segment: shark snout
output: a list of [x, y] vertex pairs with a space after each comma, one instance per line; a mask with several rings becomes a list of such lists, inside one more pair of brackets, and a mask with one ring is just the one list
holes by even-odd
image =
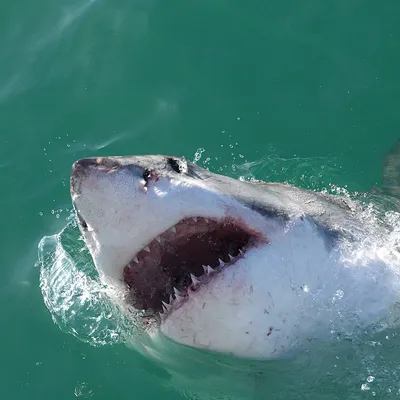
[[109, 157], [92, 157], [90, 158], [83, 158], [78, 160], [74, 162], [72, 166], [72, 170], [70, 182], [71, 192], [76, 194], [80, 194], [82, 180], [83, 181], [89, 174], [99, 172], [106, 173], [119, 170], [122, 166], [116, 159]]
[[93, 157], [91, 158], [83, 158], [78, 160], [73, 164], [72, 169], [72, 175], [79, 175], [86, 172], [91, 169], [96, 169], [106, 171], [118, 169], [122, 165], [116, 159], [108, 157]]

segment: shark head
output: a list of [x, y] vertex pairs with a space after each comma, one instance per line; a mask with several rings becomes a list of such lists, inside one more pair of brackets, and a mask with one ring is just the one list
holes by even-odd
[[[164, 156], [82, 158], [73, 164], [70, 187], [72, 199], [82, 234], [102, 281], [120, 291], [126, 304], [153, 317], [161, 333], [176, 342], [184, 345], [251, 358], [265, 358], [277, 356], [293, 348], [301, 338], [315, 334], [324, 321], [332, 321], [336, 312], [331, 301], [338, 289], [346, 291], [346, 286], [339, 283], [353, 284], [339, 268], [335, 250], [336, 235], [305, 214], [303, 206], [308, 201], [288, 188], [285, 192], [272, 185], [255, 184], [212, 173], [182, 158]], [[323, 290], [326, 295], [317, 295]]]

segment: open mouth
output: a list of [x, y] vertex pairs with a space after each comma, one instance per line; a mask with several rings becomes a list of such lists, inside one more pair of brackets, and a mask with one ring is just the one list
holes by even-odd
[[179, 307], [184, 302], [191, 291], [197, 291], [202, 286], [208, 283], [214, 276], [240, 259], [246, 251], [262, 240], [258, 233], [253, 232], [241, 223], [228, 219], [217, 221], [200, 218], [188, 218], [181, 221], [176, 225], [156, 238], [136, 255], [134, 259], [124, 268], [123, 274], [124, 280], [129, 290], [127, 301], [137, 309], [158, 312], [163, 316], [173, 308]]

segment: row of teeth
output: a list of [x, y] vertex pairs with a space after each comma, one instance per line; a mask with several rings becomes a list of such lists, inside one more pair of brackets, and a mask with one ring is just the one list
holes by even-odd
[[[177, 288], [173, 287], [175, 298], [170, 294], [169, 303], [162, 301], [163, 313], [159, 313], [161, 318], [165, 318], [165, 314], [170, 311], [174, 302], [183, 300], [187, 294], [180, 292]], [[219, 265], [215, 268], [210, 267], [212, 266], [207, 265], [207, 266], [203, 265], [204, 275], [202, 276], [209, 276], [216, 272], [216, 268], [224, 267], [226, 263], [223, 260], [219, 259]], [[190, 274], [191, 279], [193, 288], [197, 288], [197, 287], [201, 282], [194, 274]], [[244, 253], [244, 248], [239, 250], [239, 257]], [[228, 253], [230, 261], [232, 261], [236, 258]]]
[[[149, 253], [151, 252], [149, 246], [145, 246], [142, 250], [143, 250]], [[173, 227], [168, 230], [171, 232], [176, 233], [177, 231], [174, 225]], [[159, 243], [161, 243], [161, 236], [159, 236], [154, 239]], [[133, 259], [133, 261], [137, 263], [139, 262], [137, 257], [136, 255]], [[190, 218], [195, 222], [197, 222], [199, 218], [195, 217]], [[209, 219], [205, 218], [202, 219], [207, 223], [209, 223]]]

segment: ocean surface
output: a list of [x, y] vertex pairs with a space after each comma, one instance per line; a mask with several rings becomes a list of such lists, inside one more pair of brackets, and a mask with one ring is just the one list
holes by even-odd
[[[0, 400], [42, 399], [333, 399], [398, 398], [400, 394], [400, 341], [397, 330], [386, 330], [372, 337], [329, 343], [330, 350], [264, 363], [254, 363], [168, 348], [163, 360], [146, 357], [126, 345], [121, 338], [127, 322], [118, 319], [100, 292], [91, 261], [86, 255], [73, 222], [69, 189], [70, 166], [78, 158], [97, 155], [164, 154], [182, 156], [212, 170], [236, 177], [284, 181], [315, 190], [344, 189], [350, 193], [369, 191], [382, 185], [382, 160], [400, 137], [400, 2], [391, 0], [381, 3], [369, 0], [247, 2], [231, 0], [177, 1], [73, 0], [5, 1], [0, 4], [0, 204], [1, 212], [0, 349]], [[82, 266], [67, 254], [79, 254]], [[167, 368], [172, 360], [176, 368]]]

